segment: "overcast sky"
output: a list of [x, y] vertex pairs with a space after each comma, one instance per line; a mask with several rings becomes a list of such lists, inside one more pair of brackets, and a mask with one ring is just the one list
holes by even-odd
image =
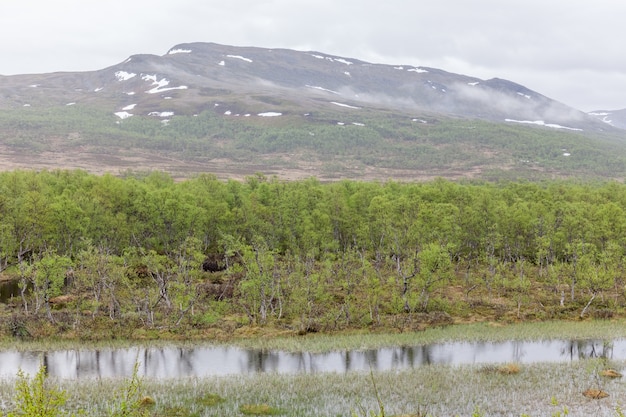
[[230, 45], [313, 50], [378, 63], [428, 66], [485, 79], [499, 77], [516, 82], [547, 96], [584, 111], [626, 108], [626, 55], [623, 43], [626, 38], [626, 3], [618, 0], [229, 0], [0, 0], [0, 75], [12, 74], [96, 70], [116, 64], [137, 53], [165, 54], [173, 45], [188, 42], [213, 42]]

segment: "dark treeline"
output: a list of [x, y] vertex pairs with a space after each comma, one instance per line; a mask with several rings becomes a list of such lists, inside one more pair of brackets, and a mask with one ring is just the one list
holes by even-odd
[[463, 319], [479, 311], [522, 318], [554, 318], [563, 312], [578, 315], [619, 313], [624, 303], [624, 262], [626, 254], [626, 186], [615, 182], [599, 183], [550, 182], [542, 183], [464, 184], [438, 180], [426, 183], [368, 182], [345, 181], [323, 184], [314, 179], [286, 182], [257, 175], [242, 181], [221, 181], [208, 174], [179, 183], [162, 173], [124, 177], [96, 176], [81, 171], [15, 172], [0, 173], [0, 270], [20, 280], [21, 296], [13, 301], [13, 315], [71, 321], [75, 329], [95, 318], [131, 323], [148, 328], [205, 328], [211, 326], [272, 323], [303, 331], [382, 325], [404, 327], [437, 314]]

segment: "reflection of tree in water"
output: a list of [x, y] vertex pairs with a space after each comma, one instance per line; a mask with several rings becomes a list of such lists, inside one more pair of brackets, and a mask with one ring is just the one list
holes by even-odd
[[396, 349], [392, 349], [391, 354], [391, 366], [394, 368], [398, 368], [406, 364], [413, 368], [414, 357], [412, 348], [402, 347]]
[[608, 341], [588, 340], [554, 340], [547, 342], [512, 341], [501, 343], [455, 343], [397, 347], [363, 351], [340, 351], [321, 353], [302, 352], [292, 353], [276, 351], [250, 350], [223, 348], [218, 349], [201, 347], [189, 348], [174, 347], [55, 351], [49, 352], [23, 352], [14, 354], [9, 362], [34, 367], [44, 365], [49, 375], [75, 379], [130, 376], [135, 363], [140, 362], [140, 374], [158, 378], [214, 375], [212, 369], [206, 369], [206, 364], [216, 361], [227, 361], [226, 373], [244, 374], [270, 372], [291, 373], [300, 373], [326, 371], [342, 372], [412, 368], [425, 365], [451, 363], [473, 363], [477, 360], [492, 362], [517, 361], [533, 362], [547, 360], [574, 361], [592, 358], [614, 359], [614, 355], [620, 356], [625, 349], [625, 340]]
[[191, 359], [195, 350], [196, 349], [179, 349], [179, 357], [177, 371], [178, 372], [177, 376], [180, 375], [196, 374], [196, 371]]
[[526, 346], [526, 343], [522, 341], [515, 341], [511, 342], [505, 342], [508, 344], [510, 343], [512, 346], [512, 360], [515, 362], [521, 362], [524, 357], [526, 355], [524, 347]]
[[561, 354], [569, 356], [570, 360], [595, 358], [608, 359], [613, 359], [613, 343], [608, 341], [584, 340], [569, 340]]
[[290, 362], [288, 364], [295, 363], [295, 368], [288, 366], [288, 372], [303, 373], [311, 372], [312, 373], [317, 373], [321, 368], [318, 367], [318, 362], [325, 362], [326, 358], [331, 354], [314, 354], [310, 352], [294, 352], [287, 355], [283, 354], [284, 357], [289, 358], [295, 358], [294, 362]]
[[260, 372], [267, 372], [274, 371], [278, 368], [279, 360], [279, 356], [277, 353], [260, 350], [247, 350], [245, 353], [244, 364], [243, 364], [245, 372], [249, 373]]
[[190, 375], [194, 374], [194, 367], [191, 360], [194, 349], [189, 350], [181, 348], [162, 348], [156, 348], [144, 349], [144, 358], [143, 362], [144, 368], [144, 373], [153, 376], [178, 377], [182, 375]]
[[418, 346], [405, 346], [392, 349], [391, 354], [391, 368], [413, 368], [419, 366], [432, 364], [436, 362], [434, 358], [435, 353], [438, 349], [438, 345], [422, 345]]
[[369, 350], [365, 352], [365, 359], [367, 364], [371, 370], [378, 370], [378, 358], [380, 350]]

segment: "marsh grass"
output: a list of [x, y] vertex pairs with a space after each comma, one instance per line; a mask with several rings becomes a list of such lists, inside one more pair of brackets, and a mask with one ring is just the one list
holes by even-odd
[[[607, 364], [601, 360], [587, 360], [567, 363], [525, 365], [521, 372], [514, 376], [497, 372], [483, 372], [478, 365], [460, 366], [432, 365], [403, 371], [332, 373], [297, 375], [260, 374], [244, 376], [179, 379], [175, 380], [143, 380], [143, 393], [156, 401], [150, 412], [152, 416], [232, 416], [241, 415], [242, 406], [267, 404], [287, 416], [309, 417], [330, 416], [349, 416], [355, 410], [380, 413], [379, 399], [384, 405], [384, 416], [470, 416], [478, 410], [485, 416], [549, 416], [567, 409], [569, 416], [614, 416], [626, 397], [626, 385], [618, 379], [600, 378], [599, 373]], [[108, 416], [110, 408], [119, 402], [117, 394], [127, 382], [123, 380], [92, 380], [70, 381], [49, 381], [68, 394], [67, 403], [72, 409], [82, 408], [89, 417]], [[0, 381], [0, 399], [5, 402], [12, 401], [14, 384], [10, 381]], [[590, 388], [607, 392], [610, 397], [599, 399], [587, 398], [582, 394]], [[207, 393], [214, 393], [223, 400], [211, 405], [202, 404], [201, 398], [207, 398]], [[626, 362], [614, 361], [609, 364], [613, 369], [624, 369]], [[372, 385], [372, 376], [376, 382], [377, 395]]]
[[[169, 346], [196, 347], [201, 344], [225, 345], [267, 350], [278, 350], [290, 352], [307, 352], [316, 353], [343, 350], [362, 350], [388, 347], [413, 346], [459, 341], [478, 341], [493, 342], [517, 340], [584, 339], [606, 339], [608, 334], [613, 338], [626, 338], [626, 319], [614, 320], [558, 321], [507, 324], [490, 322], [484, 323], [459, 324], [432, 328], [417, 332], [395, 333], [374, 333], [366, 331], [332, 334], [315, 334], [299, 335], [295, 332], [275, 331], [265, 334], [260, 327], [237, 332], [235, 337], [225, 340], [220, 339], [207, 342], [206, 338], [201, 341], [195, 340], [178, 340], [164, 339], [146, 340], [118, 339], [80, 342], [80, 349], [110, 349], [135, 347], [139, 344], [146, 346], [163, 347]], [[17, 341], [13, 338], [0, 338], [0, 350], [28, 351], [76, 350], [77, 340], [54, 339]]]

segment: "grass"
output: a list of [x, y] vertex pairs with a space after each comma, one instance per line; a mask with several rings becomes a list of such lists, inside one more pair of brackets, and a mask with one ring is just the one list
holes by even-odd
[[457, 341], [480, 342], [494, 342], [516, 340], [534, 340], [567, 339], [577, 340], [588, 339], [606, 339], [608, 334], [612, 338], [626, 337], [626, 320], [590, 320], [588, 321], [564, 321], [520, 323], [506, 325], [498, 323], [463, 324], [432, 328], [419, 332], [395, 333], [386, 333], [382, 334], [365, 332], [359, 332], [339, 334], [315, 334], [300, 336], [265, 338], [259, 337], [234, 340], [230, 343], [245, 348], [250, 348], [296, 352], [324, 352], [342, 350], [362, 350], [396, 346], [414, 346]]
[[[595, 339], [605, 340], [609, 334], [612, 339], [626, 337], [626, 318], [612, 320], [554, 321], [506, 324], [498, 323], [483, 323], [461, 324], [432, 328], [417, 332], [395, 333], [373, 333], [365, 331], [342, 333], [297, 335], [291, 333], [281, 332], [277, 333], [270, 329], [267, 335], [266, 329], [258, 328], [247, 335], [221, 341], [193, 340], [149, 340], [142, 342], [121, 339], [101, 341], [80, 341], [80, 349], [128, 348], [140, 345], [157, 347], [162, 346], [181, 346], [196, 347], [200, 344], [228, 345], [246, 348], [292, 352], [310, 352], [314, 353], [349, 350], [362, 350], [402, 346], [418, 346], [439, 343], [462, 341], [473, 342], [495, 342], [515, 340], [542, 340], [565, 339], [572, 340]], [[77, 341], [60, 339], [32, 340], [17, 341], [8, 337], [0, 340], [0, 350], [26, 351], [55, 350], [71, 350], [77, 348]]]
[[[350, 416], [353, 410], [380, 410], [376, 392], [384, 405], [385, 415], [469, 416], [478, 409], [483, 416], [549, 416], [566, 408], [571, 416], [614, 416], [626, 395], [626, 386], [621, 379], [601, 378], [599, 373], [608, 366], [614, 369], [623, 369], [626, 365], [624, 361], [590, 360], [570, 363], [525, 365], [517, 374], [494, 372], [483, 372], [481, 366], [426, 366], [405, 371], [340, 373], [325, 373], [302, 375], [276, 375], [272, 374], [163, 381], [144, 380], [142, 385], [146, 395], [156, 401], [151, 411], [155, 416], [176, 415], [218, 416], [265, 415], [276, 413], [287, 416], [309, 417], [330, 416]], [[111, 405], [116, 403], [116, 393], [125, 381], [113, 380], [91, 380], [87, 381], [55, 381], [68, 395], [68, 404], [82, 407], [90, 417], [105, 416]], [[0, 401], [8, 402], [12, 396], [13, 386], [10, 381], [0, 381]], [[584, 392], [605, 392], [610, 396], [600, 399], [585, 397]], [[224, 400], [209, 404], [203, 403], [209, 392]], [[376, 380], [375, 389], [372, 383], [372, 377]]]

